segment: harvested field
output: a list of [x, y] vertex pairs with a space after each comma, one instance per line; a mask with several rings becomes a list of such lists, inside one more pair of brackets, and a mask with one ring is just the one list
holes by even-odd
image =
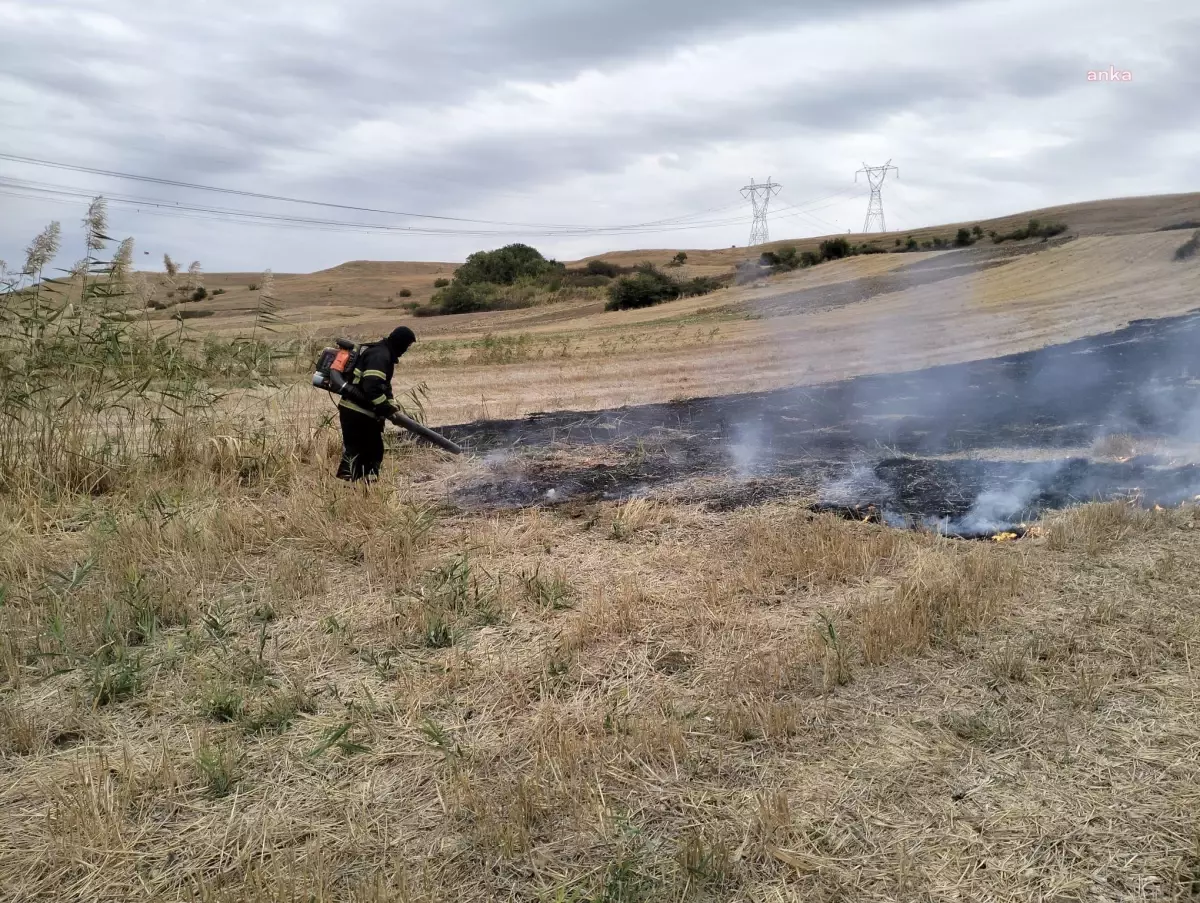
[[[1179, 236], [1098, 234], [1116, 209], [1156, 227], [1195, 198], [1159, 206], [1106, 201], [1074, 242], [1018, 253], [874, 255], [648, 312], [530, 311], [463, 318], [397, 371], [430, 383], [430, 411], [474, 453], [455, 460], [390, 433], [381, 481], [352, 487], [333, 479], [340, 444], [327, 399], [305, 386], [305, 356], [255, 345], [146, 343], [134, 328], [37, 360], [19, 333], [0, 333], [11, 359], [57, 376], [71, 394], [27, 393], [0, 428], [0, 900], [105, 903], [137, 899], [223, 903], [651, 903], [906, 901], [1184, 903], [1200, 898], [1200, 764], [1196, 659], [1200, 628], [1200, 507], [1189, 501], [1200, 444], [1193, 365], [1200, 272], [1168, 263]], [[353, 264], [346, 279], [435, 279], [436, 268]], [[171, 376], [147, 388], [139, 353]], [[207, 378], [213, 360], [227, 368], [220, 393]], [[327, 324], [378, 322], [365, 310]], [[215, 337], [235, 316], [203, 318]], [[490, 404], [513, 417], [476, 419]]]

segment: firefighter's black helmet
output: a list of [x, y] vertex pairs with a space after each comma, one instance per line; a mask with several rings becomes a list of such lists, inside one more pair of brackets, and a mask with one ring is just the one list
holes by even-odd
[[405, 326], [400, 326], [393, 330], [385, 341], [390, 351], [397, 357], [405, 353], [408, 349], [416, 340], [415, 333], [409, 328]]

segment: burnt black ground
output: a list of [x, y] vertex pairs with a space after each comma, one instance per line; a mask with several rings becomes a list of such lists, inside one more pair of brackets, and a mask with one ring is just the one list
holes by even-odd
[[[510, 421], [483, 421], [446, 428], [445, 434], [474, 452], [527, 450], [519, 478], [502, 471], [483, 478], [462, 490], [462, 503], [491, 505], [543, 503], [550, 489], [555, 500], [587, 495], [615, 498], [697, 476], [719, 475], [758, 480], [757, 500], [768, 494], [760, 487], [777, 479], [781, 493], [806, 487], [839, 504], [876, 504], [902, 516], [940, 522], [953, 533], [990, 528], [1076, 502], [1134, 494], [1166, 505], [1189, 499], [1200, 486], [1200, 475], [1194, 467], [1171, 467], [1152, 457], [1117, 464], [1054, 456], [1053, 451], [1087, 447], [1104, 434], [1128, 433], [1141, 437], [1200, 441], [1200, 312], [1177, 317], [1136, 321], [1117, 331], [1020, 354], [893, 375], [873, 375], [822, 385], [588, 412], [553, 412]], [[541, 465], [538, 449], [592, 445], [613, 446], [626, 452], [620, 464], [572, 469]], [[940, 456], [1000, 448], [1038, 451], [1037, 461], [949, 459]]]

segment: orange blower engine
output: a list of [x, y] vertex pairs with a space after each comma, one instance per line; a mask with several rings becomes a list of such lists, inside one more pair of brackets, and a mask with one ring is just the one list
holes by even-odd
[[340, 395], [351, 381], [351, 377], [359, 356], [361, 346], [345, 339], [337, 339], [337, 347], [324, 349], [318, 359], [312, 382], [312, 386]]
[[[352, 383], [352, 375], [361, 352], [362, 346], [345, 339], [337, 339], [337, 347], [324, 349], [318, 359], [312, 379], [312, 386], [340, 396]], [[462, 447], [397, 410], [390, 418], [393, 423], [453, 454], [462, 454]]]

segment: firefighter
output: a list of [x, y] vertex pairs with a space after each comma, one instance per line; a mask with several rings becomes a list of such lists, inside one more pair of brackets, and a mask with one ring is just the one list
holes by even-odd
[[411, 328], [400, 326], [382, 341], [364, 346], [355, 365], [352, 381], [348, 384], [338, 403], [340, 424], [343, 440], [343, 452], [337, 473], [338, 478], [349, 481], [372, 480], [378, 476], [384, 453], [383, 436], [385, 421], [396, 412], [391, 384], [395, 363], [417, 339]]

